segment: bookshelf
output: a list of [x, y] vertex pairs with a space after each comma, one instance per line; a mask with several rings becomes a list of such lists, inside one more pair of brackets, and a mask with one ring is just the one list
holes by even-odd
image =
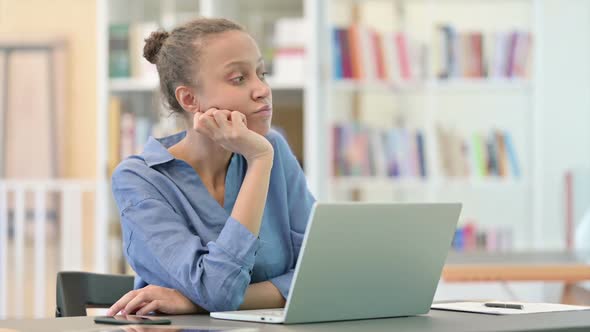
[[[109, 140], [108, 101], [110, 95], [123, 96], [155, 110], [158, 83], [155, 79], [108, 78], [108, 30], [109, 22], [155, 21], [168, 28], [195, 15], [228, 17], [246, 25], [259, 42], [264, 56], [272, 61], [274, 41], [270, 36], [278, 19], [288, 18], [303, 18], [308, 33], [304, 39], [305, 65], [298, 75], [271, 75], [268, 80], [273, 89], [277, 123], [295, 124], [286, 130], [288, 139], [304, 168], [311, 191], [321, 200], [464, 201], [462, 225], [475, 221], [478, 226], [506, 228], [512, 227], [513, 249], [563, 249], [561, 174], [571, 166], [590, 166], [590, 133], [586, 126], [590, 122], [588, 90], [590, 65], [586, 60], [590, 52], [590, 17], [590, 5], [580, 0], [572, 0], [567, 7], [557, 0], [301, 0], [297, 1], [181, 0], [118, 1], [101, 0], [98, 7], [99, 35], [99, 109], [105, 110], [98, 115], [97, 172], [105, 186], [99, 189], [99, 198], [104, 200], [104, 217], [115, 209], [106, 205], [111, 193], [108, 187], [108, 150], [104, 143]], [[354, 21], [351, 6], [355, 5], [375, 7], [359, 14], [361, 23], [383, 32], [406, 31], [408, 40], [422, 43], [433, 54], [437, 40], [437, 23], [451, 25], [459, 33], [480, 32], [493, 35], [494, 31], [529, 31], [533, 37], [532, 60], [526, 76], [482, 78], [460, 76], [442, 79], [437, 75], [440, 64], [433, 57], [423, 56], [421, 74], [408, 80], [359, 79], [333, 78], [333, 26], [347, 27]], [[424, 132], [427, 177], [357, 176], [333, 176], [331, 132], [334, 124], [347, 124], [353, 120], [381, 131], [399, 127]], [[463, 139], [477, 133], [483, 135], [495, 129], [509, 132], [512, 136], [522, 172], [522, 176], [446, 176], [441, 166], [437, 126], [439, 122]], [[563, 49], [576, 49], [574, 53], [563, 52]], [[564, 15], [551, 15], [559, 10]]]
[[161, 137], [183, 130], [183, 122], [161, 106], [158, 77], [154, 67], [142, 58], [143, 39], [152, 31], [162, 27], [169, 31], [175, 26], [198, 16], [225, 17], [235, 20], [245, 26], [258, 42], [271, 73], [266, 79], [273, 90], [275, 114], [272, 124], [285, 134], [298, 160], [304, 164], [303, 141], [303, 102], [304, 80], [301, 76], [304, 58], [304, 45], [300, 34], [292, 30], [301, 30], [303, 5], [301, 1], [287, 1], [191, 0], [102, 0], [97, 2], [99, 78], [97, 89], [99, 104], [97, 142], [97, 172], [100, 183], [97, 196], [99, 200], [97, 218], [104, 221], [103, 232], [98, 232], [96, 240], [109, 248], [107, 257], [102, 257], [99, 270], [115, 272], [128, 271], [123, 262], [120, 244], [121, 239], [117, 208], [111, 194], [110, 179], [112, 172], [118, 163], [129, 155], [141, 152], [144, 143], [148, 136]]
[[[310, 47], [317, 47], [316, 75], [318, 96], [311, 101], [318, 113], [312, 114], [318, 131], [331, 134], [326, 140], [317, 139], [318, 147], [305, 151], [318, 160], [308, 172], [310, 185], [322, 200], [461, 201], [465, 203], [461, 224], [475, 223], [483, 228], [512, 228], [513, 249], [531, 248], [533, 240], [529, 231], [532, 227], [534, 184], [532, 180], [535, 112], [534, 108], [535, 74], [532, 60], [517, 59], [516, 51], [505, 50], [506, 57], [511, 57], [514, 68], [502, 67], [498, 54], [482, 53], [481, 47], [490, 45], [486, 38], [499, 45], [508, 44], [497, 36], [513, 36], [515, 41], [534, 34], [537, 1], [503, 1], [492, 6], [490, 1], [358, 1], [334, 0], [314, 2], [310, 19], [318, 37]], [[368, 163], [354, 164], [357, 159], [375, 158], [365, 150], [400, 150], [404, 156], [415, 150], [415, 144], [402, 135], [384, 139], [386, 147], [375, 146], [371, 131], [389, 131], [393, 129], [422, 132], [424, 143], [423, 157], [427, 174], [420, 175], [417, 170], [403, 172], [406, 162], [393, 156], [386, 161], [386, 175]], [[473, 156], [461, 151], [462, 147], [473, 154], [472, 136], [478, 135], [483, 143], [497, 131], [501, 132], [498, 142], [503, 144], [510, 137], [516, 168], [509, 162], [507, 154], [502, 156], [503, 170], [487, 169], [487, 165], [476, 165]], [[511, 213], [496, 214], [490, 203], [504, 200], [513, 207]], [[465, 159], [467, 172], [445, 169], [444, 158], [455, 162]], [[332, 132], [333, 127], [370, 127], [368, 138], [354, 130]], [[462, 48], [454, 49], [457, 62], [437, 59], [455, 45]], [[445, 76], [440, 75], [442, 63], [464, 68]], [[449, 29], [455, 41], [440, 46], [440, 40]], [[479, 37], [479, 54], [467, 47]], [[512, 19], [494, 18], [510, 11]], [[451, 132], [453, 137], [444, 137], [442, 130]], [[532, 43], [524, 53], [535, 51]], [[479, 59], [479, 71], [472, 69]], [[516, 64], [525, 68], [518, 72]], [[391, 170], [391, 163], [400, 163]], [[482, 66], [484, 61], [489, 62], [489, 67]], [[459, 148], [444, 148], [455, 145]]]

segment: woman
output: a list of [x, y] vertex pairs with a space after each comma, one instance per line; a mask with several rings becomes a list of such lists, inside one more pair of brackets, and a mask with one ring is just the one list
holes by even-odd
[[144, 57], [157, 66], [162, 94], [171, 110], [185, 116], [189, 130], [158, 140], [150, 138], [142, 154], [128, 158], [119, 165], [113, 175], [113, 192], [120, 211], [125, 256], [137, 274], [135, 290], [125, 295], [109, 309], [109, 316], [118, 312], [144, 314], [155, 311], [172, 314], [280, 307], [284, 306], [308, 218], [314, 199], [308, 190], [303, 172], [284, 139], [270, 128], [272, 113], [272, 93], [266, 81], [264, 63], [255, 41], [238, 25], [228, 20], [199, 18], [169, 32], [154, 32], [146, 41]]

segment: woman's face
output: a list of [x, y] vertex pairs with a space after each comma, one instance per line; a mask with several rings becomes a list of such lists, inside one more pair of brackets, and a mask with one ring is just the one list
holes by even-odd
[[246, 33], [239, 31], [228, 31], [205, 38], [201, 47], [201, 53], [199, 65], [197, 97], [199, 104], [199, 110], [203, 112], [212, 107], [242, 112], [246, 117], [248, 128], [262, 135], [266, 135], [270, 128], [272, 113], [272, 93], [265, 80], [266, 70], [259, 50], [254, 40]]

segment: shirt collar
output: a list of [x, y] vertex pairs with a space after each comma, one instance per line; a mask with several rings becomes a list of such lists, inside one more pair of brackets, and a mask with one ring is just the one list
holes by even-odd
[[168, 162], [175, 159], [175, 158], [167, 149], [171, 146], [177, 143], [181, 140], [186, 136], [186, 131], [182, 131], [182, 132], [169, 136], [157, 139], [150, 137], [145, 145], [144, 150], [142, 156], [148, 166], [151, 167]]

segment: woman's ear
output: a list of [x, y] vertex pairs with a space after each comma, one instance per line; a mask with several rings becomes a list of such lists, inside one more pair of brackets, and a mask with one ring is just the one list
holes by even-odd
[[192, 89], [186, 86], [178, 86], [175, 91], [175, 96], [181, 107], [187, 112], [193, 114], [200, 111], [199, 101], [196, 95], [192, 90]]

